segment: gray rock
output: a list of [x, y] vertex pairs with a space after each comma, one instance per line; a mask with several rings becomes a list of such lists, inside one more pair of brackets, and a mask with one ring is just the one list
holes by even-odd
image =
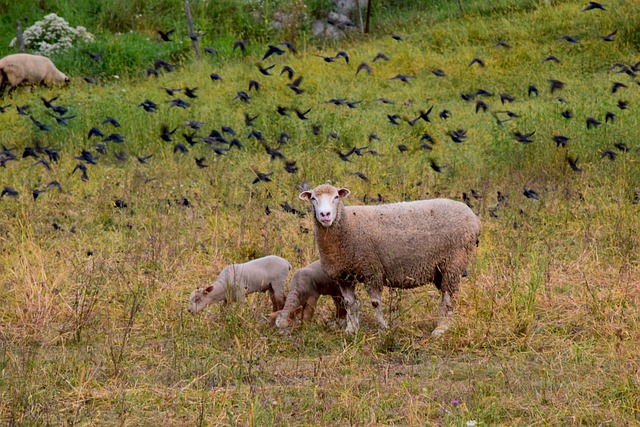
[[355, 26], [349, 17], [345, 15], [334, 12], [330, 12], [327, 19], [328, 23], [337, 27], [342, 30], [355, 27]]
[[334, 4], [336, 12], [343, 15], [348, 15], [356, 8], [356, 4], [359, 3], [360, 8], [362, 9], [366, 8], [367, 4], [367, 0], [334, 0]]
[[325, 28], [325, 22], [321, 20], [318, 20], [312, 23], [312, 33], [314, 37], [319, 37], [324, 36]]

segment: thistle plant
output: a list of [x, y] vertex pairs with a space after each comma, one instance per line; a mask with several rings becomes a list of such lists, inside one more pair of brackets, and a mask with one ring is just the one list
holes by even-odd
[[[23, 36], [25, 47], [35, 53], [47, 56], [71, 48], [73, 44], [76, 40], [81, 40], [92, 41], [95, 37], [82, 26], [73, 27], [63, 18], [54, 13], [51, 13], [35, 23], [24, 31]], [[8, 47], [14, 47], [18, 39], [13, 38]]]

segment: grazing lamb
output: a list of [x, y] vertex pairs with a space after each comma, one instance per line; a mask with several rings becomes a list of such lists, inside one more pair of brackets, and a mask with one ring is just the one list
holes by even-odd
[[27, 54], [13, 54], [0, 59], [0, 99], [2, 99], [7, 85], [11, 85], [8, 94], [11, 94], [16, 87], [20, 85], [37, 85], [41, 84], [45, 85], [58, 84], [66, 85], [70, 80], [64, 73], [60, 72], [49, 58], [43, 56]]
[[196, 313], [208, 305], [215, 302], [240, 301], [248, 294], [256, 292], [268, 292], [273, 305], [273, 311], [281, 310], [284, 306], [285, 298], [285, 287], [288, 274], [292, 267], [289, 262], [279, 256], [268, 256], [240, 264], [232, 264], [225, 267], [213, 284], [205, 288], [198, 288], [191, 293], [188, 308], [189, 313]]
[[322, 268], [320, 261], [315, 261], [309, 265], [295, 271], [291, 280], [289, 292], [283, 309], [277, 313], [272, 313], [271, 317], [275, 317], [275, 323], [278, 328], [287, 328], [293, 325], [296, 315], [302, 310], [302, 321], [309, 321], [312, 319], [318, 300], [321, 295], [330, 295], [334, 302], [336, 307], [336, 319], [340, 321], [346, 318], [346, 310], [338, 282], [329, 278]]
[[441, 293], [437, 326], [431, 334], [438, 336], [448, 329], [454, 311], [460, 279], [469, 264], [481, 230], [481, 223], [471, 209], [463, 203], [447, 199], [437, 199], [372, 206], [344, 206], [341, 199], [351, 194], [346, 188], [338, 188], [325, 184], [299, 194], [300, 199], [311, 202], [314, 210], [314, 231], [323, 269], [332, 280], [343, 279], [340, 285], [347, 309], [347, 332], [353, 333], [359, 324], [354, 286], [356, 281], [363, 281], [369, 294], [380, 328], [388, 327], [383, 315], [381, 296], [383, 286], [398, 288], [413, 288], [432, 281]]

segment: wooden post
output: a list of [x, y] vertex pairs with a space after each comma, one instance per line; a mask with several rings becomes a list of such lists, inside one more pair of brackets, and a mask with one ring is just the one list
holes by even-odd
[[196, 34], [194, 30], [193, 22], [190, 7], [188, 0], [184, 0], [184, 6], [187, 19], [187, 23], [190, 37], [192, 41], [192, 46], [195, 52], [196, 57], [198, 61], [202, 60], [199, 47], [199, 38]]
[[17, 36], [16, 36], [19, 52], [20, 53], [25, 53], [25, 44], [22, 31], [21, 24], [20, 20], [16, 20], [16, 32]]
[[369, 32], [370, 26], [370, 20], [371, 10], [372, 0], [368, 0], [366, 16], [365, 33], [366, 34], [370, 33]]
[[360, 5], [360, 1], [362, 0], [356, 0], [357, 13], [358, 19], [358, 23], [361, 34], [364, 34], [364, 29], [363, 22], [362, 11]]

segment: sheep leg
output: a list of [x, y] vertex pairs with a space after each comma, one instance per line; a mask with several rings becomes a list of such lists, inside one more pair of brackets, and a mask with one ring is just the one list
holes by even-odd
[[303, 314], [302, 318], [303, 322], [310, 322], [314, 314], [317, 303], [317, 297], [309, 297], [309, 298], [306, 303], [303, 310]]
[[383, 308], [381, 299], [381, 295], [382, 289], [376, 286], [369, 290], [370, 297], [371, 303], [374, 309], [374, 312], [380, 328], [384, 330], [388, 328], [388, 324], [384, 318]]
[[460, 278], [456, 277], [455, 279], [449, 278], [449, 280], [445, 280], [442, 287], [442, 295], [439, 307], [437, 326], [432, 332], [432, 336], [437, 337], [441, 336], [446, 330], [448, 330], [451, 324], [457, 299], [457, 294]]
[[359, 326], [359, 315], [358, 311], [359, 305], [355, 295], [354, 288], [351, 286], [346, 286], [340, 285], [340, 287], [346, 308], [347, 316], [345, 332], [349, 334], [353, 334]]

